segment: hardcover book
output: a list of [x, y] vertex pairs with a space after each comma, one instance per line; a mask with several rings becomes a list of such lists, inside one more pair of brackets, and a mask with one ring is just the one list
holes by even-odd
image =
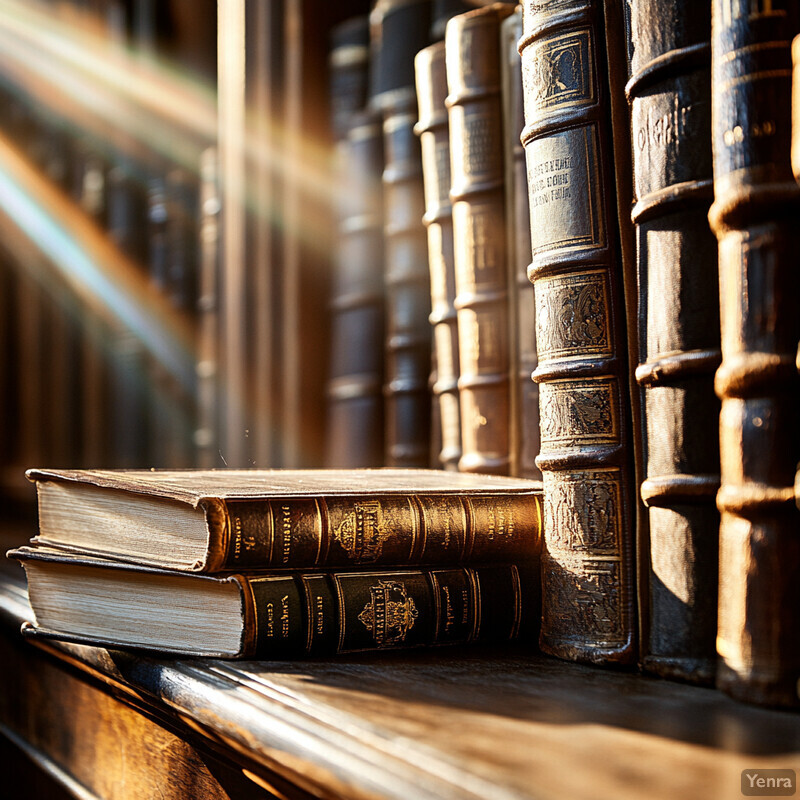
[[532, 481], [429, 470], [379, 470], [72, 471], [32, 469], [27, 476], [36, 482], [39, 505], [39, 534], [34, 543], [171, 569], [202, 572], [275, 568], [309, 569], [358, 566], [519, 562], [537, 557], [541, 545], [540, 486]]
[[376, 467], [384, 464], [383, 361], [384, 355], [384, 261], [381, 175], [384, 167], [383, 141], [380, 114], [366, 110], [368, 75], [368, 21], [360, 16], [335, 28], [331, 58], [331, 85], [332, 121], [336, 139], [336, 177], [338, 204], [338, 233], [331, 290], [331, 319], [330, 364], [327, 386], [327, 408], [325, 466], [339, 468]]
[[719, 516], [714, 502], [719, 485], [718, 402], [713, 389], [713, 374], [719, 364], [719, 305], [716, 241], [708, 226], [707, 215], [713, 196], [711, 147], [710, 10], [682, 0], [663, 2], [633, 0], [629, 40], [632, 55], [627, 93], [631, 105], [635, 204], [631, 215], [636, 229], [639, 298], [638, 307], [641, 362], [635, 373], [645, 398], [647, 472], [640, 496], [649, 508], [649, 630], [643, 644], [645, 668], [660, 675], [703, 683], [713, 682], [716, 658], [715, 645]]
[[372, 13], [371, 22], [373, 46], [377, 51], [376, 67], [372, 74], [372, 106], [383, 118], [385, 164], [383, 175], [385, 230], [386, 329], [385, 386], [386, 464], [398, 467], [421, 467], [429, 464], [431, 411], [429, 384], [431, 362], [430, 295], [426, 234], [423, 226], [424, 200], [420, 147], [412, 128], [418, 119], [415, 88], [414, 57], [428, 42], [431, 14], [431, 0], [379, 0]]
[[500, 23], [514, 11], [510, 5], [495, 4], [454, 17], [446, 26], [446, 52], [450, 137], [452, 214], [455, 245], [455, 279], [460, 369], [459, 386], [463, 453], [458, 466], [461, 471], [504, 474], [510, 473], [511, 370], [509, 316], [509, 280], [506, 244], [505, 183], [500, 75]]
[[523, 37], [520, 42], [526, 126], [522, 138], [526, 151], [531, 222], [532, 260], [528, 275], [535, 287], [538, 361], [535, 377], [540, 386], [541, 452], [537, 460], [544, 481], [545, 549], [543, 555], [543, 603], [542, 648], [553, 655], [586, 662], [627, 664], [636, 662], [638, 633], [634, 552], [635, 520], [635, 486], [631, 388], [634, 382], [627, 355], [635, 360], [635, 341], [629, 336], [634, 317], [635, 282], [630, 255], [630, 188], [625, 168], [630, 154], [629, 124], [624, 94], [608, 64], [624, 63], [622, 7], [616, 0], [603, 4], [595, 0], [527, 0], [523, 5]]
[[416, 81], [419, 116], [415, 131], [420, 137], [426, 209], [423, 221], [427, 229], [431, 295], [430, 321], [433, 326], [436, 370], [433, 394], [439, 404], [441, 437], [439, 460], [446, 469], [457, 469], [461, 453], [461, 435], [458, 384], [459, 364], [457, 319], [454, 303], [455, 295], [454, 237], [450, 196], [450, 153], [448, 119], [445, 104], [447, 89], [444, 42], [438, 42], [420, 51], [415, 58]]
[[393, 571], [271, 574], [243, 573], [210, 576], [178, 573], [88, 557], [77, 559], [46, 548], [23, 547], [8, 554], [22, 561], [27, 574], [29, 595], [36, 622], [24, 624], [22, 633], [94, 645], [140, 648], [185, 655], [231, 658], [271, 658], [476, 642], [502, 642], [516, 638], [524, 628], [535, 627], [538, 608], [538, 573], [533, 569], [513, 565]]
[[719, 263], [722, 361], [714, 382], [722, 403], [720, 419], [721, 487], [716, 501], [721, 513], [717, 650], [720, 656], [717, 684], [738, 698], [771, 705], [797, 705], [800, 672], [800, 544], [800, 514], [794, 502], [794, 475], [800, 456], [800, 428], [797, 411], [800, 400], [800, 381], [795, 362], [800, 332], [800, 288], [796, 261], [800, 246], [800, 190], [794, 180], [791, 165], [791, 39], [800, 29], [798, 3], [782, 1], [745, 5], [715, 0], [712, 13], [712, 133], [714, 168], [714, 202], [708, 217], [719, 242]]
[[511, 423], [511, 474], [541, 481], [541, 471], [534, 462], [540, 450], [539, 407], [539, 389], [532, 377], [538, 363], [535, 340], [535, 310], [534, 291], [526, 273], [531, 260], [530, 215], [525, 154], [521, 141], [524, 124], [522, 75], [518, 43], [522, 35], [522, 10], [519, 6], [501, 25], [501, 61], [506, 173], [506, 210], [510, 292], [509, 315], [512, 364]]

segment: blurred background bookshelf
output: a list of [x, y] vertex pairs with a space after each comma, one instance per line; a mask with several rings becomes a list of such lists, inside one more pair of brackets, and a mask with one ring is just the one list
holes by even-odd
[[33, 500], [22, 473], [32, 465], [107, 467], [321, 466], [323, 457], [331, 252], [337, 200], [334, 182], [328, 63], [332, 27], [346, 18], [369, 12], [368, 2], [201, 0], [35, 0], [0, 2], [0, 344], [3, 359], [1, 492], [8, 503]]

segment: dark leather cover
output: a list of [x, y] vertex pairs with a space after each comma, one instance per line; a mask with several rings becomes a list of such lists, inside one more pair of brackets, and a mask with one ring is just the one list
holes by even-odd
[[431, 29], [431, 39], [434, 41], [439, 41], [444, 39], [447, 22], [454, 16], [468, 11], [474, 9], [474, 4], [470, 4], [467, 0], [433, 0], [432, 20]]
[[413, 58], [427, 44], [431, 10], [429, 0], [379, 0], [371, 17], [372, 35], [378, 55], [373, 81], [372, 104], [383, 114], [385, 165], [383, 176], [385, 221], [386, 346], [385, 363], [385, 430], [386, 463], [391, 466], [425, 466], [429, 463], [430, 411], [429, 381], [431, 356], [430, 292], [426, 233], [422, 223], [424, 203], [420, 147], [412, 128], [418, 119]]
[[442, 41], [421, 50], [416, 59], [416, 77], [419, 119], [414, 131], [420, 136], [426, 208], [423, 220], [427, 229], [431, 294], [431, 308], [430, 321], [433, 326], [435, 343], [436, 380], [433, 386], [433, 393], [439, 405], [441, 432], [441, 450], [437, 457], [445, 469], [457, 469], [461, 453], [461, 435], [458, 384], [459, 367], [457, 322], [455, 307], [455, 277], [452, 211], [450, 200], [450, 158], [449, 129], [445, 99], [447, 95], [447, 81], [445, 67], [445, 46]]
[[384, 253], [381, 176], [383, 168], [383, 133], [379, 115], [372, 111], [364, 111], [350, 116], [350, 126], [345, 139], [339, 144], [339, 230], [331, 299], [331, 361], [327, 386], [328, 400], [325, 466], [343, 468], [381, 466], [384, 459], [383, 359], [384, 355]]
[[518, 43], [522, 35], [522, 12], [519, 6], [514, 14], [503, 22], [501, 28], [501, 55], [505, 133], [506, 177], [507, 239], [512, 298], [509, 307], [512, 336], [511, 457], [511, 474], [541, 481], [542, 474], [535, 461], [540, 449], [539, 412], [539, 388], [532, 375], [538, 364], [535, 340], [535, 315], [534, 292], [526, 273], [531, 257], [530, 215], [525, 154], [520, 139], [524, 124], [522, 74]]
[[714, 163], [714, 201], [709, 218], [719, 242], [722, 362], [714, 382], [722, 403], [720, 422], [721, 484], [717, 502], [721, 513], [718, 639], [718, 685], [738, 698], [768, 704], [797, 705], [800, 670], [800, 516], [793, 500], [794, 473], [800, 456], [800, 386], [795, 360], [800, 332], [800, 291], [797, 262], [800, 245], [800, 191], [793, 179], [790, 160], [791, 126], [791, 38], [799, 30], [798, 3], [777, 0], [771, 3], [735, 4], [714, 0], [712, 24], [712, 128]]
[[365, 14], [347, 20], [334, 27], [331, 33], [330, 73], [331, 126], [335, 141], [339, 141], [345, 138], [352, 123], [351, 116], [365, 107], [368, 98], [369, 30], [369, 18]]
[[707, 224], [707, 212], [713, 197], [710, 128], [710, 10], [682, 0], [631, 2], [630, 48], [632, 53], [627, 94], [631, 105], [635, 204], [631, 215], [636, 228], [639, 298], [638, 307], [641, 362], [635, 374], [644, 394], [647, 477], [640, 492], [649, 510], [648, 635], [643, 645], [645, 668], [659, 675], [703, 683], [713, 682], [716, 658], [715, 652], [719, 515], [714, 501], [719, 487], [718, 402], [713, 390], [713, 374], [719, 364], [719, 308], [716, 241]]
[[508, 5], [496, 4], [455, 17], [447, 25], [446, 37], [448, 97], [451, 151], [451, 194], [455, 248], [456, 296], [455, 301], [458, 317], [460, 361], [459, 383], [463, 453], [458, 466], [461, 471], [508, 475], [510, 468], [510, 428], [511, 356], [509, 320], [509, 275], [506, 249], [502, 109], [500, 95], [500, 24], [514, 9]]
[[630, 207], [621, 212], [616, 191], [625, 199], [625, 154], [630, 152], [628, 117], [610, 86], [609, 61], [619, 69], [624, 60], [622, 9], [614, 0], [603, 6], [595, 0], [528, 0], [523, 5], [523, 36], [521, 43], [526, 126], [522, 138], [527, 154], [533, 260], [528, 273], [536, 292], [536, 327], [539, 362], [534, 378], [540, 383], [541, 452], [537, 462], [543, 473], [545, 497], [545, 552], [543, 558], [543, 617], [541, 645], [549, 653], [570, 659], [607, 664], [635, 662], [637, 655], [637, 624], [634, 567], [634, 472], [629, 393], [631, 377], [627, 357], [631, 343], [626, 325], [630, 318], [623, 285], [634, 292], [630, 264], [624, 257]]
[[[535, 630], [538, 613], [538, 570], [531, 566], [510, 565], [413, 570], [384, 570], [365, 572], [287, 573], [248, 573], [213, 576], [187, 574], [181, 578], [189, 592], [193, 582], [203, 581], [211, 592], [215, 583], [235, 583], [240, 587], [244, 621], [241, 649], [236, 654], [196, 651], [187, 654], [224, 657], [271, 658], [476, 642], [504, 643]], [[154, 586], [162, 575], [175, 587], [173, 572], [84, 556], [78, 557], [45, 548], [22, 547], [8, 554], [24, 563], [45, 562], [53, 572], [77, 565], [119, 575], [120, 597], [131, 574], [146, 573]], [[96, 639], [79, 633], [75, 624], [70, 634], [25, 623], [22, 630], [25, 635], [113, 647], [142, 647], [122, 634], [115, 640]], [[184, 652], [165, 641], [162, 652]], [[175, 603], [186, 603], [186, 597], [175, 589]], [[45, 589], [37, 587], [35, 595], [45, 601]], [[32, 581], [38, 581], [41, 570], [29, 573]]]

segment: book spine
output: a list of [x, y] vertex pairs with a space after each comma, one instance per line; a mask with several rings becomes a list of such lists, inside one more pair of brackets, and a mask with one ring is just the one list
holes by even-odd
[[535, 314], [534, 291], [526, 273], [531, 259], [530, 215], [525, 154], [521, 141], [524, 122], [522, 74], [518, 43], [522, 35], [522, 9], [518, 6], [514, 13], [503, 22], [501, 27], [502, 91], [505, 124], [506, 198], [511, 300], [509, 307], [511, 328], [512, 367], [511, 422], [511, 474], [540, 481], [543, 475], [535, 462], [540, 450], [539, 411], [539, 389], [532, 377], [538, 363], [535, 340]]
[[333, 127], [337, 139], [337, 190], [340, 197], [337, 244], [332, 285], [330, 370], [328, 384], [325, 466], [338, 468], [381, 466], [384, 462], [383, 365], [384, 327], [382, 174], [383, 166], [383, 134], [379, 115], [366, 109], [369, 47], [367, 18], [362, 16], [340, 26], [334, 38], [335, 46], [331, 54]]
[[418, 118], [415, 93], [413, 60], [417, 52], [427, 45], [430, 22], [430, 0], [380, 0], [373, 11], [372, 31], [380, 53], [374, 76], [373, 106], [383, 114], [385, 166], [383, 176], [385, 220], [386, 351], [385, 366], [386, 461], [389, 466], [427, 466], [429, 461], [430, 405], [428, 385], [431, 359], [430, 300], [426, 234], [422, 222], [424, 203], [420, 147], [412, 129]]
[[518, 638], [535, 620], [537, 608], [537, 576], [535, 571], [511, 565], [493, 567], [319, 574], [241, 578], [247, 610], [244, 657], [316, 655], [476, 642], [501, 642]]
[[459, 14], [467, 12], [474, 9], [474, 5], [470, 4], [467, 0], [433, 0], [432, 7], [431, 40], [435, 43], [444, 40], [447, 22], [453, 17]]
[[361, 15], [347, 20], [334, 27], [331, 34], [331, 50], [329, 58], [330, 85], [331, 126], [335, 142], [344, 140], [351, 125], [351, 118], [353, 114], [364, 109], [368, 101], [369, 31], [369, 19], [367, 15]]
[[631, 106], [635, 203], [631, 216], [636, 227], [640, 350], [642, 361], [635, 373], [645, 399], [647, 474], [640, 493], [649, 510], [649, 634], [643, 645], [645, 667], [656, 674], [701, 683], [713, 682], [716, 658], [715, 647], [719, 516], [714, 502], [719, 485], [718, 402], [713, 389], [713, 374], [720, 362], [718, 317], [719, 311], [716, 241], [708, 226], [707, 215], [713, 196], [711, 144], [710, 7], [701, 11], [688, 2], [660, 4], [647, 0], [631, 2], [630, 46], [633, 54], [626, 92]]
[[456, 292], [455, 305], [458, 317], [462, 440], [463, 453], [458, 466], [461, 471], [508, 475], [510, 468], [510, 407], [511, 379], [508, 274], [506, 243], [502, 114], [500, 94], [500, 22], [514, 10], [510, 6], [497, 4], [455, 17], [447, 24], [446, 41], [451, 164], [451, 193], [455, 254]]
[[[523, 5], [523, 37], [521, 41], [526, 126], [522, 138], [526, 153], [531, 221], [532, 261], [529, 271], [536, 297], [536, 335], [539, 363], [534, 377], [540, 384], [541, 452], [537, 460], [544, 480], [545, 550], [543, 557], [543, 615], [541, 647], [548, 652], [568, 659], [607, 664], [632, 663], [636, 658], [637, 621], [634, 575], [634, 490], [626, 335], [626, 307], [623, 285], [626, 269], [615, 190], [615, 167], [623, 152], [614, 147], [613, 106], [609, 84], [607, 49], [623, 32], [607, 25], [601, 5], [595, 0], [528, 0]], [[628, 120], [615, 119], [628, 137]]]
[[352, 116], [352, 125], [343, 144], [343, 198], [335, 276], [333, 280], [331, 366], [328, 384], [328, 409], [326, 466], [339, 468], [381, 466], [383, 462], [384, 412], [382, 395], [384, 316], [382, 198], [383, 136], [380, 118], [372, 112], [364, 111]]
[[227, 503], [222, 536], [222, 562], [213, 569], [345, 567], [360, 565], [441, 564], [523, 561], [537, 555], [541, 542], [540, 497], [534, 494], [521, 496], [440, 494], [427, 496], [405, 495], [327, 497]]
[[800, 29], [798, 4], [780, 1], [744, 4], [715, 0], [712, 13], [712, 140], [714, 167], [714, 202], [708, 216], [719, 243], [719, 265], [722, 362], [714, 382], [722, 403], [720, 418], [721, 487], [716, 501], [721, 512], [717, 649], [720, 657], [717, 684], [738, 698], [770, 705], [797, 705], [800, 670], [800, 627], [795, 609], [800, 605], [800, 516], [793, 500], [794, 473], [800, 456], [800, 380], [794, 363], [800, 334], [800, 289], [795, 261], [800, 247], [800, 191], [792, 176], [790, 157], [791, 133], [791, 71], [790, 40]]
[[425, 213], [423, 221], [427, 229], [431, 295], [430, 321], [433, 326], [435, 345], [436, 377], [432, 392], [439, 404], [441, 427], [441, 449], [438, 460], [447, 469], [456, 470], [461, 456], [461, 435], [458, 384], [458, 338], [455, 297], [454, 237], [450, 196], [450, 154], [448, 121], [445, 100], [447, 93], [444, 42], [439, 42], [420, 51], [416, 58], [416, 78], [419, 118], [415, 130], [420, 139], [425, 195]]

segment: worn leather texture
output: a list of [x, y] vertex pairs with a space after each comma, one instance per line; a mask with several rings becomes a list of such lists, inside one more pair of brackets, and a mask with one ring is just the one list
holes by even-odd
[[455, 277], [452, 208], [450, 201], [450, 152], [448, 119], [445, 104], [447, 89], [444, 42], [438, 42], [420, 51], [416, 58], [416, 78], [419, 118], [415, 131], [420, 138], [425, 195], [425, 213], [423, 220], [427, 229], [431, 295], [430, 321], [433, 327], [436, 362], [436, 378], [432, 390], [440, 412], [441, 448], [436, 458], [445, 469], [457, 469], [461, 453], [461, 427], [458, 389], [459, 361], [457, 321], [455, 307]]
[[453, 18], [448, 24], [445, 41], [446, 47], [451, 163], [451, 195], [455, 246], [455, 304], [458, 319], [460, 374], [458, 382], [461, 408], [462, 454], [459, 464], [460, 471], [509, 475], [511, 464], [511, 333], [509, 325], [509, 282], [506, 240], [505, 186], [500, 63], [500, 23], [514, 11], [510, 5], [495, 4]]
[[616, 103], [608, 64], [624, 65], [624, 29], [621, 4], [580, 0], [527, 0], [523, 5], [522, 62], [526, 126], [522, 138], [526, 153], [531, 220], [532, 260], [529, 273], [536, 295], [536, 334], [539, 363], [534, 375], [540, 386], [541, 453], [536, 461], [543, 472], [545, 507], [545, 550], [543, 558], [543, 621], [540, 642], [545, 651], [568, 659], [605, 664], [631, 664], [637, 660], [637, 621], [634, 550], [635, 524], [635, 486], [628, 355], [630, 304], [624, 294], [636, 290], [630, 282], [631, 264], [625, 260], [630, 208], [622, 214], [616, 191], [626, 197], [624, 162], [630, 152], [627, 107]]
[[371, 110], [350, 116], [350, 126], [339, 148], [340, 218], [331, 303], [331, 361], [327, 387], [328, 399], [325, 464], [329, 467], [342, 468], [381, 466], [384, 462], [384, 417], [383, 382], [385, 297], [383, 262], [384, 250], [382, 205], [383, 133], [380, 116]]
[[800, 667], [800, 515], [792, 497], [795, 471], [800, 456], [800, 383], [795, 363], [800, 330], [800, 290], [796, 258], [800, 248], [800, 192], [791, 171], [791, 40], [800, 28], [798, 3], [782, 0], [750, 7], [714, 0], [712, 23], [712, 132], [714, 167], [714, 201], [709, 218], [719, 242], [722, 363], [714, 381], [722, 403], [720, 421], [721, 486], [717, 501], [721, 513], [718, 648], [718, 685], [738, 698], [771, 705], [797, 705]]
[[383, 174], [385, 225], [386, 340], [385, 363], [385, 437], [386, 463], [391, 466], [427, 466], [429, 462], [431, 417], [431, 406], [428, 386], [431, 366], [430, 287], [426, 231], [423, 226], [424, 200], [420, 147], [412, 128], [418, 119], [415, 88], [414, 59], [417, 52], [428, 44], [431, 9], [429, 0], [381, 0], [374, 9], [372, 19], [373, 42], [379, 50], [374, 76], [373, 105], [383, 113], [385, 166]]
[[520, 140], [524, 124], [522, 76], [518, 42], [522, 35], [522, 12], [520, 7], [501, 24], [501, 65], [503, 85], [504, 124], [505, 128], [507, 236], [511, 299], [509, 307], [512, 328], [511, 467], [512, 474], [541, 481], [541, 471], [534, 462], [540, 451], [539, 411], [539, 388], [532, 375], [538, 364], [536, 348], [534, 291], [526, 274], [531, 258], [530, 214], [528, 195], [525, 153]]
[[719, 516], [714, 502], [719, 484], [718, 403], [712, 379], [719, 362], [719, 307], [716, 239], [708, 227], [707, 212], [713, 198], [711, 144], [710, 10], [682, 0], [631, 2], [629, 45], [631, 56], [627, 94], [631, 107], [635, 205], [631, 214], [635, 227], [639, 294], [638, 309], [641, 362], [636, 373], [644, 398], [646, 478], [640, 492], [649, 512], [649, 560], [648, 565], [649, 628], [643, 654], [645, 667], [656, 674], [701, 683], [713, 682], [716, 659], [715, 647]]

